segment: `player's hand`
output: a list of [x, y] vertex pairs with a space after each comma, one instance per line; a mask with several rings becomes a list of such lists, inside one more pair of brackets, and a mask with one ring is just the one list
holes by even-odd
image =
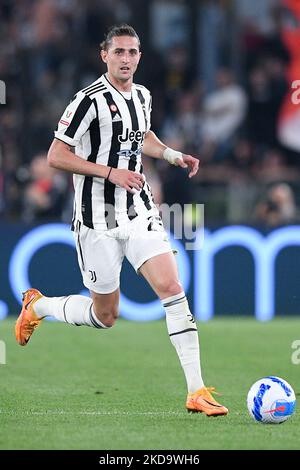
[[144, 184], [144, 178], [142, 174], [131, 171], [126, 169], [122, 169], [112, 168], [109, 177], [109, 181], [114, 184], [123, 188], [133, 194], [141, 190]]
[[189, 178], [193, 177], [198, 171], [199, 167], [199, 163], [200, 163], [198, 159], [190, 155], [187, 155], [183, 154], [182, 156], [182, 160], [180, 159], [176, 159], [176, 163], [178, 167], [179, 166], [183, 168], [189, 168]]

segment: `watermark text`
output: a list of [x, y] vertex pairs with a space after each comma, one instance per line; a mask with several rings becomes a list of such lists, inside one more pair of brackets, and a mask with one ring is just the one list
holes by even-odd
[[5, 365], [6, 363], [6, 345], [4, 341], [2, 340], [0, 340], [0, 365]]
[[6, 86], [4, 81], [0, 80], [0, 104], [6, 104]]
[[291, 345], [291, 347], [294, 351], [292, 352], [291, 359], [292, 364], [296, 365], [300, 364], [300, 340], [298, 339], [299, 340], [294, 340]]

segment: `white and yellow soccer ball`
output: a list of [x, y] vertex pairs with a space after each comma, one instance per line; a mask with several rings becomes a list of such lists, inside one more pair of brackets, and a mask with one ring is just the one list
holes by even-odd
[[250, 414], [255, 421], [265, 424], [278, 424], [287, 420], [294, 412], [296, 404], [296, 400], [294, 391], [290, 384], [280, 377], [272, 376], [267, 376], [255, 382], [249, 390], [247, 398], [247, 405]]

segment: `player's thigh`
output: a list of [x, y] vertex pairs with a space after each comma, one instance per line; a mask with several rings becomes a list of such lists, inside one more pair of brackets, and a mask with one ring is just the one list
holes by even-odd
[[79, 264], [84, 284], [90, 291], [100, 294], [111, 294], [119, 288], [120, 282], [120, 272], [124, 256], [122, 244], [117, 240], [107, 235], [107, 232], [100, 232], [81, 225], [74, 233]]
[[153, 217], [149, 220], [137, 220], [135, 224], [129, 239], [126, 244], [125, 255], [136, 271], [144, 276], [156, 293], [161, 297], [165, 295], [173, 295], [169, 292], [177, 289], [178, 282], [178, 272], [176, 263], [170, 242], [159, 217]]

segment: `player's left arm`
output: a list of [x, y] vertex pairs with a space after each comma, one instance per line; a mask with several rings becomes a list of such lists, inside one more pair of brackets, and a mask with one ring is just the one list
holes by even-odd
[[189, 168], [189, 178], [193, 177], [198, 172], [199, 164], [199, 160], [193, 156], [181, 153], [168, 147], [164, 144], [160, 140], [153, 131], [149, 130], [146, 134], [145, 137], [142, 150], [144, 154], [154, 158], [167, 160], [171, 164], [185, 168]]

